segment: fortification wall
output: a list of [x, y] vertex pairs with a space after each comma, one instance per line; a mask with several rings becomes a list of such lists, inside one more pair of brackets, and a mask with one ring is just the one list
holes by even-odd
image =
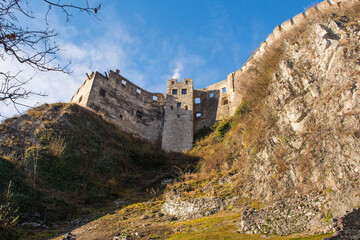
[[328, 14], [349, 6], [354, 3], [359, 3], [359, 0], [326, 0], [312, 7], [277, 26], [264, 42], [263, 41], [254, 53], [240, 69], [227, 75], [227, 79], [209, 86], [203, 89], [193, 89], [193, 79], [186, 79], [182, 82], [172, 79], [167, 81], [167, 95], [160, 93], [150, 93], [132, 83], [120, 75], [118, 70], [114, 72], [110, 71], [108, 77], [98, 73], [92, 73], [86, 80], [74, 96], [71, 101], [104, 113], [107, 118], [112, 120], [126, 131], [134, 133], [153, 142], [162, 139], [162, 148], [168, 151], [186, 151], [192, 149], [193, 134], [204, 127], [210, 126], [221, 119], [234, 115], [236, 109], [240, 105], [246, 84], [248, 72], [264, 55], [267, 51], [273, 48], [290, 34], [297, 30], [322, 13]]
[[194, 96], [193, 83], [192, 79], [188, 78], [183, 80], [183, 82], [179, 82], [175, 79], [168, 80], [167, 85], [166, 102], [165, 106], [164, 125], [162, 141], [162, 148], [166, 151], [173, 151], [178, 152], [185, 151], [189, 151], [192, 147], [194, 131], [194, 126], [193, 122], [194, 116]]
[[[284, 40], [284, 36], [285, 37], [293, 32], [298, 30], [302, 26], [303, 26], [321, 14], [328, 14], [336, 11], [340, 8], [351, 7], [352, 4], [360, 2], [359, 0], [325, 0], [316, 5], [312, 7], [307, 9], [304, 13], [301, 13], [275, 27], [273, 31], [264, 42], [263, 41], [253, 54], [239, 70], [228, 75], [228, 82], [230, 77], [231, 79], [232, 77], [233, 89], [229, 96], [229, 101], [230, 103], [229, 108], [228, 115], [226, 116], [226, 111], [224, 111], [224, 117], [231, 116], [235, 113], [237, 106], [241, 103], [243, 92], [242, 86], [246, 85], [246, 74], [249, 69], [256, 64], [257, 61], [261, 59], [266, 52], [274, 47], [274, 45]], [[218, 118], [215, 120], [219, 120]]]
[[77, 91], [72, 97], [70, 102], [79, 104], [80, 105], [84, 107], [86, 107], [89, 97], [93, 82], [96, 74], [93, 71], [90, 76], [88, 75], [87, 74], [87, 78], [80, 87]]
[[[104, 114], [106, 118], [119, 125], [124, 130], [154, 142], [160, 141], [161, 137], [164, 112], [163, 107], [165, 103], [165, 96], [160, 93], [151, 93], [139, 87], [120, 75], [118, 70], [117, 72], [109, 71], [108, 77], [96, 72], [94, 78], [88, 98], [85, 106], [91, 108]], [[87, 91], [88, 87], [85, 89], [80, 91]]]
[[316, 17], [320, 14], [324, 13], [328, 13], [332, 11], [336, 11], [340, 8], [347, 7], [352, 4], [360, 2], [357, 0], [325, 0], [316, 5], [306, 10], [305, 13], [300, 13], [292, 18], [275, 27], [273, 31], [264, 42], [262, 42], [255, 52], [249, 59], [242, 67], [241, 70], [245, 71], [251, 67], [257, 59], [263, 56], [264, 52], [265, 52], [271, 47], [286, 34], [288, 34], [295, 30], [299, 27]]
[[228, 80], [226, 79], [222, 81], [209, 86], [203, 89], [198, 89], [194, 90], [194, 100], [195, 98], [194, 109], [195, 114], [194, 129], [195, 133], [201, 129], [213, 125], [217, 121], [222, 119], [224, 117], [229, 115], [229, 92], [231, 92], [231, 88]]

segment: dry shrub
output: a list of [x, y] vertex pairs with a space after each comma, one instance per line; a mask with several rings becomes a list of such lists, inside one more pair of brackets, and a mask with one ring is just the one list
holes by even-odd
[[64, 138], [62, 137], [58, 137], [49, 141], [49, 150], [52, 156], [53, 155], [55, 157], [60, 157], [64, 156], [65, 151], [66, 147], [66, 143]]

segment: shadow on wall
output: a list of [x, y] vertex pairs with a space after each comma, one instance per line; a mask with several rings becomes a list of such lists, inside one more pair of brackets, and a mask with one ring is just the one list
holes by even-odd
[[194, 131], [194, 121], [193, 102], [192, 95], [186, 94], [180, 95], [176, 94], [176, 96], [168, 94], [166, 98], [165, 114], [164, 119], [164, 124], [162, 142], [162, 148], [166, 151], [176, 151], [174, 152], [188, 151], [192, 148], [192, 144]]
[[216, 121], [219, 108], [221, 104], [228, 104], [228, 99], [221, 99], [220, 94], [221, 90], [208, 90], [204, 91], [200, 90], [195, 90], [194, 109], [194, 132], [197, 133], [203, 129], [212, 126]]
[[[338, 232], [332, 237], [324, 239], [325, 240], [331, 240], [352, 239], [360, 239], [360, 209], [353, 209], [353, 211], [348, 213], [340, 219], [340, 224], [338, 223], [338, 219], [333, 219], [333, 224], [338, 228]], [[342, 228], [341, 231], [339, 225], [341, 225], [342, 223]]]

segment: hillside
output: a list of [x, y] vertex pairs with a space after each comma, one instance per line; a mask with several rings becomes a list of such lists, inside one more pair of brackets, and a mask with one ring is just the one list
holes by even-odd
[[[358, 213], [357, 209], [360, 204], [359, 193], [360, 188], [359, 181], [359, 109], [358, 87], [360, 79], [360, 3], [356, 1], [347, 1], [349, 5], [326, 12], [319, 12], [296, 30], [283, 35], [273, 47], [265, 51], [264, 55], [253, 63], [245, 73], [242, 102], [233, 118], [227, 119], [212, 128], [214, 132], [207, 137], [197, 142], [191, 153], [202, 158], [199, 164], [199, 172], [188, 176], [188, 181], [174, 185], [167, 194], [167, 200], [163, 207], [164, 212], [183, 218], [188, 216], [199, 217], [230, 206], [236, 207], [243, 214], [238, 223], [240, 232], [285, 235], [301, 232], [311, 232], [316, 233], [336, 231], [345, 227], [351, 229], [346, 233], [356, 235]], [[200, 201], [203, 208], [195, 208]]]
[[[325, 11], [310, 8], [306, 21], [283, 33], [263, 50], [259, 50], [245, 65], [241, 72], [241, 89], [237, 92], [241, 100], [234, 116], [217, 123], [213, 126], [198, 133], [193, 149], [188, 153], [165, 153], [156, 146], [127, 134], [92, 111], [73, 104], [44, 105], [21, 116], [6, 120], [0, 127], [0, 147], [1, 155], [0, 190], [5, 191], [10, 179], [14, 182], [14, 204], [19, 207], [20, 222], [32, 222], [29, 232], [39, 223], [43, 227], [36, 238], [45, 239], [71, 229], [78, 239], [113, 239], [117, 233], [119, 239], [320, 239], [334, 235], [331, 239], [359, 239], [360, 173], [360, 132], [359, 109], [360, 57], [360, 1], [332, 1], [333, 5]], [[16, 233], [26, 238], [22, 224]], [[121, 204], [115, 210], [114, 201]], [[98, 216], [102, 217], [90, 222]]]
[[[193, 163], [194, 159], [180, 154], [167, 154], [148, 142], [131, 136], [93, 112], [77, 105], [57, 103], [59, 104], [44, 105], [28, 111], [26, 114], [5, 120], [0, 126], [0, 149], [1, 153], [0, 164], [0, 193], [5, 192], [10, 181], [12, 181], [13, 200], [14, 208], [18, 208], [19, 222], [24, 226], [29, 226], [30, 234], [32, 229], [58, 228], [61, 224], [65, 231], [71, 224], [64, 222], [80, 217], [85, 222], [115, 208], [114, 201], [120, 206], [146, 199], [163, 190], [162, 180], [176, 175], [177, 168], [182, 169]], [[19, 229], [20, 234], [24, 233], [24, 229]], [[95, 209], [104, 209], [100, 211]]]

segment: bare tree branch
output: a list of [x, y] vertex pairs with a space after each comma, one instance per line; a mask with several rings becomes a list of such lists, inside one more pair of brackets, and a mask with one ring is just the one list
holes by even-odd
[[[41, 71], [56, 71], [65, 73], [69, 73], [67, 69], [70, 62], [64, 66], [53, 64], [60, 47], [54, 42], [57, 35], [55, 31], [47, 28], [43, 29], [30, 29], [22, 25], [18, 18], [21, 16], [29, 19], [29, 21], [34, 20], [36, 15], [32, 12], [33, 2], [26, 0], [0, 0], [0, 58], [4, 61], [9, 57], [16, 59], [19, 63], [23, 63]], [[5, 72], [0, 72], [0, 79], [1, 83], [0, 92], [0, 101], [7, 105], [12, 104], [18, 110], [17, 106], [27, 106], [18, 100], [25, 99], [32, 95], [44, 96], [47, 94], [38, 93], [26, 90], [25, 84], [32, 79], [25, 81], [20, 81], [18, 76], [20, 72], [13, 74], [5, 70]], [[71, 12], [75, 10], [82, 12], [94, 17], [96, 16], [101, 7], [101, 3], [94, 7], [89, 7], [88, 0], [78, 1], [73, 1], [77, 3], [72, 5], [71, 0], [42, 0], [43, 4], [47, 6], [48, 10], [45, 14], [45, 22], [48, 26], [48, 17], [52, 9], [59, 9], [64, 13], [66, 22], [68, 22], [72, 16]]]

